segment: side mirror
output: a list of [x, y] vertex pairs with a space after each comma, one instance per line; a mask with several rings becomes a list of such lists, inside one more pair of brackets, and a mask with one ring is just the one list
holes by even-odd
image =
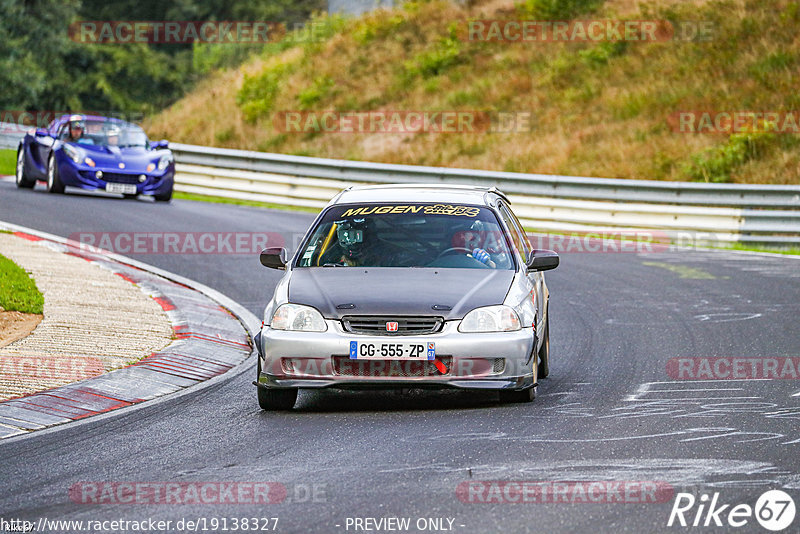
[[42, 128], [37, 128], [35, 131], [35, 136], [38, 137], [44, 137], [49, 136], [49, 132], [46, 129]]
[[260, 261], [263, 266], [274, 269], [285, 270], [287, 262], [287, 252], [285, 248], [281, 247], [265, 248], [260, 254]]
[[527, 262], [527, 267], [529, 271], [544, 271], [554, 269], [558, 266], [560, 260], [558, 255], [555, 251], [544, 249], [535, 249]]
[[162, 140], [153, 142], [150, 143], [151, 149], [164, 149], [168, 148], [169, 144], [168, 140], [163, 139]]

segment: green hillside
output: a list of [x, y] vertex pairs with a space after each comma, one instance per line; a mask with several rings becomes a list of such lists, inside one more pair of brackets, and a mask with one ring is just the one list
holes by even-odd
[[[359, 18], [317, 17], [304, 34], [289, 35], [283, 42], [270, 44], [239, 68], [215, 71], [195, 90], [145, 124], [152, 137], [188, 143], [304, 155], [388, 162], [588, 176], [669, 180], [800, 183], [799, 133], [774, 133], [759, 119], [759, 131], [700, 133], [677, 132], [679, 112], [692, 110], [773, 112], [778, 115], [800, 109], [800, 41], [796, 36], [800, 21], [800, 2], [751, 0], [642, 2], [631, 0], [554, 0], [446, 2], [407, 2], [399, 9], [378, 11]], [[566, 20], [659, 20], [658, 41], [488, 41], [469, 38], [470, 20]], [[406, 131], [389, 133], [367, 129], [358, 133], [316, 131], [306, 120], [331, 110], [346, 112], [463, 112], [479, 127], [450, 133]], [[491, 131], [504, 112], [528, 119], [517, 131]], [[304, 112], [301, 131], [286, 131], [286, 112]], [[680, 36], [663, 32], [670, 27]]]

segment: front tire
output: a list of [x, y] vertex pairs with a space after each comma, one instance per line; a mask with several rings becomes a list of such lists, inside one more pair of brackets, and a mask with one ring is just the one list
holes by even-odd
[[17, 187], [20, 188], [32, 189], [35, 185], [36, 181], [27, 177], [25, 170], [25, 166], [24, 147], [20, 146], [17, 153], [17, 161], [15, 173], [16, 183]]
[[549, 328], [549, 310], [548, 312], [545, 327], [544, 339], [541, 347], [537, 355], [538, 361], [538, 378], [546, 378], [549, 374], [549, 355], [550, 351]]
[[48, 193], [63, 193], [65, 188], [59, 177], [58, 167], [55, 161], [55, 156], [52, 152], [48, 160], [47, 189]]
[[259, 406], [264, 410], [279, 411], [288, 410], [292, 409], [297, 400], [298, 392], [297, 388], [279, 389], [260, 387], [257, 388]]
[[154, 197], [155, 201], [160, 202], [170, 202], [173, 192], [173, 188], [170, 188], [167, 192], [160, 195], [155, 195]]

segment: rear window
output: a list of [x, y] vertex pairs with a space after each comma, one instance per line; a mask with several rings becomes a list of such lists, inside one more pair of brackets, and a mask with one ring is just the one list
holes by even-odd
[[296, 267], [413, 267], [493, 269], [515, 269], [514, 260], [508, 242], [494, 213], [486, 207], [468, 205], [423, 203], [405, 204], [377, 203], [335, 206], [327, 210], [311, 232], [310, 237], [300, 250]]

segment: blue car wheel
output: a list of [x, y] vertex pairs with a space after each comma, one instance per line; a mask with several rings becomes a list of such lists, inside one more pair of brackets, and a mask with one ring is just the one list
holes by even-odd
[[47, 191], [50, 193], [63, 193], [65, 188], [59, 177], [59, 173], [58, 166], [55, 160], [55, 154], [52, 152], [48, 160], [47, 187]]
[[25, 164], [24, 147], [20, 146], [17, 153], [17, 157], [16, 170], [15, 174], [17, 187], [31, 189], [35, 186], [36, 180], [28, 177], [25, 171]]

